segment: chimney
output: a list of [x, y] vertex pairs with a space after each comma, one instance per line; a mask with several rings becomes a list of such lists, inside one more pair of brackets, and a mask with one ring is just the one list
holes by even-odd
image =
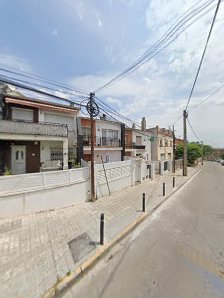
[[146, 121], [145, 117], [142, 117], [141, 125], [141, 129], [142, 131], [146, 131]]

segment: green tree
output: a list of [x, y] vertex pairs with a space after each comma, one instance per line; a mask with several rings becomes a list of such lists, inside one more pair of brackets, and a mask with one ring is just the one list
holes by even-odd
[[188, 160], [189, 164], [194, 164], [194, 161], [203, 156], [203, 152], [202, 147], [200, 144], [193, 143], [189, 143], [187, 146], [188, 156]]
[[213, 150], [212, 146], [208, 145], [202, 145], [203, 151], [204, 156], [207, 156], [211, 154]]
[[[203, 153], [202, 145], [199, 143], [191, 142], [193, 143], [189, 143], [187, 146], [188, 163], [190, 164], [194, 164], [194, 161], [198, 158], [202, 157]], [[176, 159], [180, 159], [183, 158], [183, 145], [179, 144], [181, 145], [177, 145], [176, 149], [175, 156]]]
[[182, 159], [183, 157], [183, 146], [184, 145], [180, 144], [176, 146], [175, 155], [175, 159]]

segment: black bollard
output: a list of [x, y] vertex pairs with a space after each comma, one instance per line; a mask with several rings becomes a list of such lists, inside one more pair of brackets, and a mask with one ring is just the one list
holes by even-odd
[[163, 183], [163, 196], [165, 196], [165, 183]]
[[142, 198], [142, 212], [145, 212], [145, 193], [143, 193]]
[[103, 245], [104, 243], [104, 215], [102, 212], [100, 220], [100, 244]]
[[173, 189], [175, 186], [175, 177], [173, 177]]

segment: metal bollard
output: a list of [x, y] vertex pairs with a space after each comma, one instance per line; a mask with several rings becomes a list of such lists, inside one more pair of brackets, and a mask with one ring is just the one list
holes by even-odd
[[165, 196], [165, 183], [163, 183], [163, 196]]
[[145, 193], [143, 193], [142, 198], [142, 212], [145, 212]]
[[102, 212], [100, 220], [100, 244], [103, 245], [104, 243], [104, 215]]
[[173, 177], [173, 189], [175, 186], [175, 177]]

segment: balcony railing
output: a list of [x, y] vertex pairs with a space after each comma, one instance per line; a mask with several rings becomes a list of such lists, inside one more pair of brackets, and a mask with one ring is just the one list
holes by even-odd
[[[118, 139], [103, 137], [96, 137], [95, 142], [96, 140], [95, 145], [97, 147], [120, 147], [121, 145], [121, 141]], [[86, 146], [90, 146], [91, 144], [91, 137], [89, 136], [83, 136], [83, 145]]]
[[133, 144], [128, 143], [130, 144], [126, 144], [125, 147], [129, 149], [145, 149], [145, 145], [141, 144], [131, 143]]
[[0, 120], [0, 133], [30, 135], [37, 135], [52, 136], [67, 137], [68, 135], [68, 130], [67, 125], [62, 124], [42, 123], [36, 123], [21, 121], [4, 120]]

